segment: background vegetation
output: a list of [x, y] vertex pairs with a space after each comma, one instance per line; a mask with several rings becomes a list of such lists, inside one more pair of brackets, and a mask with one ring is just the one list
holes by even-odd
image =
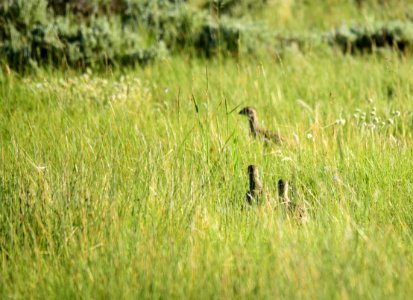
[[[68, 7], [61, 1], [17, 1], [4, 1], [0, 7], [1, 60], [0, 96], [0, 298], [258, 298], [385, 299], [406, 299], [413, 293], [413, 161], [412, 157], [413, 107], [413, 67], [410, 48], [411, 8], [410, 1], [240, 1], [205, 2], [199, 1], [98, 1], [94, 2], [70, 1]], [[241, 210], [247, 186], [247, 165], [258, 165], [268, 198], [276, 200], [276, 182], [280, 177], [291, 181], [293, 201], [306, 204], [310, 214], [309, 224], [299, 225], [280, 209], [270, 210], [264, 206]], [[242, 106], [255, 105], [263, 127], [279, 130], [289, 141], [288, 145], [267, 147], [249, 136], [247, 120], [236, 113]]]
[[[288, 47], [297, 46], [301, 49], [324, 43], [340, 47], [343, 51], [356, 52], [371, 52], [379, 48], [392, 47], [404, 52], [410, 49], [413, 41], [413, 18], [412, 8], [399, 1], [355, 1], [326, 1], [310, 5], [305, 1], [277, 0], [211, 1], [135, 0], [100, 0], [92, 1], [74, 0], [70, 1], [50, 0], [5, 0], [0, 5], [0, 54], [3, 62], [20, 71], [32, 67], [43, 65], [52, 65], [60, 68], [71, 67], [84, 69], [88, 67], [100, 68], [145, 65], [170, 53], [183, 53], [210, 58], [218, 55], [225, 56], [255, 55], [273, 53], [281, 53]], [[333, 16], [324, 16], [333, 12], [335, 7], [352, 16], [351, 20], [343, 19], [340, 14], [340, 24], [321, 24]], [[381, 16], [388, 8], [392, 12], [386, 17]], [[300, 24], [304, 14], [309, 22]], [[376, 10], [376, 14], [367, 14], [372, 8]], [[358, 23], [345, 24], [349, 21]], [[333, 32], [331, 26], [336, 28]]]

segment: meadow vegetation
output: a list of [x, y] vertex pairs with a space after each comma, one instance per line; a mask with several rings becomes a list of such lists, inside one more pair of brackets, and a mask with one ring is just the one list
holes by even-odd
[[[366, 52], [348, 51], [331, 45], [323, 34], [335, 31], [342, 24], [357, 24], [368, 27], [373, 19], [388, 24], [397, 19], [411, 27], [408, 1], [269, 1], [252, 8], [252, 14], [240, 14], [235, 8], [227, 10], [229, 20], [243, 23], [244, 17], [280, 38], [282, 49], [257, 43], [258, 52], [233, 54], [196, 55], [196, 45], [191, 44], [180, 50], [146, 32], [145, 45], [158, 51], [157, 43], [163, 42], [165, 52], [141, 67], [104, 64], [95, 69], [94, 64], [66, 65], [32, 64], [24, 72], [3, 59], [0, 84], [0, 299], [140, 298], [212, 298], [407, 299], [413, 292], [413, 63], [410, 51], [401, 51], [394, 43], [377, 51], [375, 43]], [[281, 209], [269, 209], [264, 206], [245, 209], [245, 194], [248, 188], [247, 167], [250, 163], [258, 166], [266, 194], [277, 202], [277, 182], [281, 177], [291, 183], [293, 200], [308, 207], [309, 223], [299, 225]], [[266, 145], [250, 136], [247, 120], [237, 112], [246, 105], [255, 106], [263, 128], [278, 129], [288, 141], [282, 146]], [[202, 3], [188, 1], [180, 5], [202, 7]]]

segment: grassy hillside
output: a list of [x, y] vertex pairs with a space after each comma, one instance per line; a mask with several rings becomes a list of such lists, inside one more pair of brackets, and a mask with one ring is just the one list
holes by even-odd
[[[302, 52], [293, 47], [282, 54], [207, 60], [181, 55], [167, 56], [144, 68], [107, 70], [100, 73], [39, 69], [23, 77], [4, 66], [0, 81], [0, 299], [140, 298], [202, 298], [407, 299], [413, 292], [413, 101], [413, 63], [410, 56], [388, 50], [368, 55], [346, 55], [337, 49], [314, 46]], [[247, 167], [250, 163], [258, 166], [267, 196], [277, 203], [277, 181], [281, 178], [291, 181], [293, 200], [308, 207], [310, 221], [300, 226], [280, 207], [272, 210], [265, 206], [243, 209], [248, 185]], [[245, 105], [254, 105], [263, 127], [280, 130], [288, 141], [284, 146], [266, 145], [250, 137], [247, 119], [237, 113]], [[332, 15], [315, 4], [305, 9], [326, 18], [314, 28], [325, 29], [338, 20], [338, 7]], [[349, 1], [334, 1], [344, 6], [342, 20], [350, 23], [349, 11], [356, 10]], [[297, 31], [310, 29], [312, 18], [305, 18]], [[295, 29], [288, 20], [285, 31]], [[262, 12], [271, 23], [271, 13]]]

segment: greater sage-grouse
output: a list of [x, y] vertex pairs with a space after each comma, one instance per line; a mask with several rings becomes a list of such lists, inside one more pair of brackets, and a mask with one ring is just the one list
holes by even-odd
[[294, 202], [291, 201], [289, 197], [289, 185], [288, 181], [285, 181], [281, 179], [278, 182], [278, 193], [281, 203], [287, 210], [287, 212], [293, 215], [293, 217], [299, 221], [299, 223], [306, 223], [308, 220], [308, 215], [306, 207], [303, 205], [299, 205]]
[[277, 130], [277, 132], [270, 131], [262, 128], [258, 125], [258, 120], [256, 112], [254, 108], [250, 107], [245, 107], [238, 113], [241, 115], [247, 116], [249, 121], [250, 130], [253, 137], [256, 138], [261, 138], [264, 142], [268, 142], [271, 141], [279, 145], [281, 145], [284, 141], [284, 139]]

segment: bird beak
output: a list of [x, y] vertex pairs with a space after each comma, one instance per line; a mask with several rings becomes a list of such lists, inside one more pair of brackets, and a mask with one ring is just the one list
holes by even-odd
[[240, 115], [244, 115], [245, 113], [243, 108], [241, 111], [240, 110], [238, 114]]

